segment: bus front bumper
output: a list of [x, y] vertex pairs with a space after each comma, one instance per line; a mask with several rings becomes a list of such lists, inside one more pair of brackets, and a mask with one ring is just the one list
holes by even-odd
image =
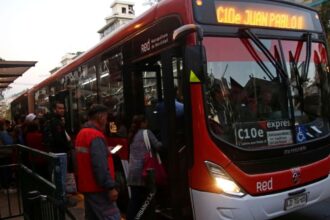
[[[330, 175], [327, 178], [308, 185], [283, 192], [260, 196], [255, 196], [247, 195], [241, 198], [228, 196], [223, 194], [210, 193], [193, 190], [191, 190], [191, 196], [193, 204], [194, 214], [196, 220], [210, 220], [223, 219], [228, 220], [232, 219], [239, 220], [259, 220], [275, 218], [276, 217], [287, 214], [318, 202], [330, 197]], [[302, 206], [288, 210], [284, 209], [286, 200], [293, 194], [300, 191], [307, 194], [307, 203]]]

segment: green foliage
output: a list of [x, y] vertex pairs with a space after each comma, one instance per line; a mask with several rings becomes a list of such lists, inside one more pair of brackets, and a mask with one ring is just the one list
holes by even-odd
[[321, 21], [324, 26], [325, 30], [328, 34], [329, 36], [330, 32], [330, 1], [326, 1], [322, 4], [320, 12], [321, 20]]
[[[328, 44], [329, 46], [330, 44], [330, 1], [324, 1], [322, 5], [320, 11], [320, 18], [325, 30], [327, 36]], [[328, 47], [329, 51], [330, 53], [330, 47]]]

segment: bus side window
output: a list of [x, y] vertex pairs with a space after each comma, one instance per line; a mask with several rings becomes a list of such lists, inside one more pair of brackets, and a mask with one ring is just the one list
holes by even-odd
[[99, 93], [100, 103], [108, 107], [109, 108], [108, 125], [106, 129], [107, 135], [111, 137], [127, 137], [127, 130], [125, 117], [124, 104], [123, 84], [122, 69], [122, 57], [121, 53], [115, 53], [104, 59], [100, 62], [99, 67]]
[[161, 89], [157, 89], [162, 87], [157, 84], [161, 84], [160, 76], [157, 76], [161, 74], [160, 69], [159, 67], [155, 68], [159, 71], [143, 71], [142, 74], [143, 81], [144, 95], [144, 104], [145, 114], [148, 121], [149, 130], [150, 128], [155, 134], [159, 133], [160, 127], [157, 109], [157, 105], [163, 100], [162, 95]]
[[82, 126], [88, 119], [87, 118], [87, 112], [89, 107], [93, 104], [97, 103], [97, 93], [96, 72], [96, 67], [93, 65], [83, 65], [81, 71], [79, 72], [79, 76], [78, 87], [76, 95], [78, 100], [79, 117], [79, 121], [80, 121]]
[[183, 61], [182, 57], [173, 57], [172, 60], [173, 76], [174, 80], [175, 98], [176, 121], [176, 131], [177, 137], [180, 143], [183, 139], [183, 135], [184, 133], [183, 129], [184, 129], [184, 104], [183, 95], [183, 82], [182, 78], [183, 72]]

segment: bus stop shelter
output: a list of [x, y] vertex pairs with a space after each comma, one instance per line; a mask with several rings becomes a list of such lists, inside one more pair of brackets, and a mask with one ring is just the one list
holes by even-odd
[[1, 60], [0, 58], [0, 90], [5, 89], [19, 77], [23, 75], [29, 68], [34, 66], [38, 62], [34, 61], [11, 61]]

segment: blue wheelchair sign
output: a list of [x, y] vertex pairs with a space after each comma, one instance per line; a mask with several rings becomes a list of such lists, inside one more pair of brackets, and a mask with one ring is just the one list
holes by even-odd
[[306, 126], [300, 125], [296, 127], [296, 137], [297, 143], [301, 143], [306, 141], [307, 139], [306, 132], [306, 128], [304, 127]]

